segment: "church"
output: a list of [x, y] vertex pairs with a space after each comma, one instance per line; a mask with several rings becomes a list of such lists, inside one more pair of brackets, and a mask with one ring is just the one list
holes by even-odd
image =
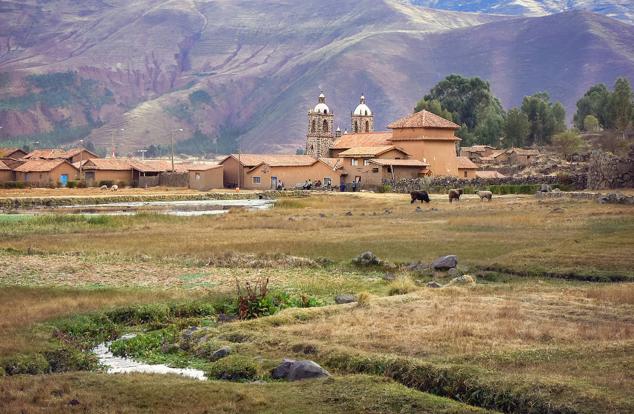
[[350, 114], [350, 132], [343, 132], [335, 127], [335, 115], [326, 102], [326, 96], [321, 92], [316, 105], [308, 111], [307, 135], [304, 155], [258, 154], [231, 154], [221, 161], [224, 168], [225, 187], [252, 189], [272, 189], [281, 184], [288, 189], [300, 186], [307, 181], [320, 182], [323, 187], [337, 187], [341, 186], [372, 189], [382, 185], [385, 180], [394, 180], [424, 176], [467, 176], [467, 169], [456, 154], [456, 145], [459, 140], [455, 135], [459, 125], [427, 111], [423, 111], [406, 116], [389, 124], [388, 131], [374, 132], [374, 115], [363, 95], [358, 105]]

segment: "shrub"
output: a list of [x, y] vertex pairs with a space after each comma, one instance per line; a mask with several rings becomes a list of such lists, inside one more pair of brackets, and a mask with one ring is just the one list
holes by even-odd
[[101, 315], [89, 316], [83, 315], [60, 321], [56, 323], [54, 335], [66, 342], [71, 342], [81, 349], [89, 349], [98, 343], [116, 338], [119, 334], [119, 329], [108, 317]]
[[85, 180], [79, 180], [77, 184], [77, 188], [87, 188], [87, 185]]
[[24, 182], [10, 181], [9, 182], [5, 182], [1, 184], [2, 188], [11, 189], [23, 189], [27, 186], [26, 185]]
[[168, 305], [160, 304], [151, 304], [147, 305], [120, 308], [106, 313], [107, 317], [115, 323], [131, 325], [150, 323], [156, 323], [167, 322], [170, 318], [170, 308]]
[[383, 184], [377, 188], [377, 192], [380, 193], [387, 193], [392, 192], [392, 186], [388, 184]]
[[207, 373], [208, 377], [222, 380], [235, 381], [239, 381], [252, 380], [256, 378], [258, 373], [258, 366], [254, 360], [238, 355], [230, 355], [215, 362], [211, 367]]
[[364, 292], [360, 292], [357, 296], [357, 305], [360, 306], [368, 306], [370, 303], [372, 295], [369, 292], [365, 291]]
[[173, 335], [161, 330], [144, 334], [140, 334], [132, 338], [126, 339], [120, 339], [115, 341], [110, 345], [110, 349], [115, 356], [142, 358], [146, 358], [155, 353], [160, 352], [163, 344], [167, 341], [174, 340]]
[[114, 183], [114, 181], [110, 180], [100, 180], [98, 184], [99, 187], [106, 185], [106, 186], [111, 187]]
[[391, 296], [397, 295], [401, 295], [409, 293], [418, 290], [417, 285], [413, 282], [411, 278], [407, 277], [400, 277], [390, 282], [388, 294]]
[[41, 374], [49, 372], [49, 365], [46, 359], [43, 355], [38, 353], [39, 354], [23, 355], [17, 355], [8, 359], [3, 362], [3, 367], [7, 375], [31, 374], [32, 375]]
[[78, 181], [76, 180], [71, 180], [67, 182], [67, 188], [77, 188], [78, 184]]
[[44, 355], [49, 365], [49, 371], [54, 372], [82, 371], [95, 370], [98, 366], [98, 359], [93, 353], [85, 353], [75, 349], [63, 348], [59, 349], [45, 352]]

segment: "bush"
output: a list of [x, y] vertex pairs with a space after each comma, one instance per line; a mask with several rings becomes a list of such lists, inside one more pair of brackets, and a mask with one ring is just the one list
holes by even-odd
[[156, 352], [160, 352], [163, 344], [167, 341], [174, 341], [174, 335], [162, 330], [145, 334], [141, 334], [129, 339], [120, 339], [115, 341], [110, 345], [110, 349], [115, 356], [139, 358], [147, 358]]
[[0, 185], [2, 188], [9, 189], [23, 189], [26, 187], [26, 183], [22, 182], [13, 181], [9, 181], [1, 184]]
[[3, 362], [3, 368], [7, 375], [32, 374], [30, 375], [43, 374], [49, 372], [49, 364], [45, 357], [41, 354], [33, 354], [31, 355], [17, 355], [8, 359]]
[[418, 290], [417, 285], [413, 282], [411, 278], [407, 277], [400, 277], [389, 283], [389, 289], [388, 293], [390, 296], [407, 294], [412, 292]]
[[77, 188], [78, 184], [78, 181], [76, 180], [72, 180], [67, 182], [67, 188]]
[[75, 349], [60, 348], [56, 350], [45, 352], [45, 357], [48, 362], [50, 372], [86, 371], [98, 369], [98, 359], [94, 354], [85, 353]]
[[91, 316], [83, 315], [60, 321], [56, 323], [54, 335], [62, 339], [66, 342], [71, 342], [81, 349], [90, 349], [98, 343], [114, 339], [120, 334], [119, 329], [109, 318], [104, 315], [97, 315]]
[[107, 317], [115, 323], [121, 324], [132, 325], [150, 323], [160, 323], [169, 321], [171, 315], [169, 306], [162, 304], [151, 304], [147, 305], [120, 308], [106, 313]]
[[231, 355], [215, 362], [207, 373], [208, 377], [222, 380], [237, 381], [254, 380], [258, 374], [258, 365], [252, 359], [237, 355]]
[[114, 183], [114, 181], [110, 180], [100, 180], [98, 184], [99, 187], [106, 185], [106, 186], [111, 187]]
[[392, 186], [388, 184], [383, 184], [377, 188], [377, 192], [380, 193], [387, 193], [392, 192]]
[[85, 180], [79, 180], [77, 184], [77, 188], [87, 188], [87, 185]]

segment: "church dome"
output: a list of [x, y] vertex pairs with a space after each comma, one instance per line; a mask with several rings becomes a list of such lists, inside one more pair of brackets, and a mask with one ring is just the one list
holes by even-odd
[[330, 113], [329, 107], [326, 105], [325, 100], [325, 96], [322, 92], [319, 96], [319, 103], [315, 106], [314, 111], [314, 112], [323, 114], [327, 114]]
[[372, 112], [365, 102], [365, 97], [362, 95], [360, 99], [360, 103], [356, 108], [353, 113], [353, 115], [358, 116], [371, 116]]

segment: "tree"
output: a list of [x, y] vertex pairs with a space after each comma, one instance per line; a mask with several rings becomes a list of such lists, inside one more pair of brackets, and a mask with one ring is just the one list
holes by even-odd
[[629, 81], [625, 78], [619, 78], [616, 81], [613, 93], [610, 98], [609, 112], [611, 123], [617, 130], [623, 133], [623, 138], [625, 135], [625, 131], [630, 124], [632, 120], [633, 105], [632, 100], [632, 92]]
[[593, 115], [588, 115], [584, 118], [583, 123], [583, 128], [581, 128], [585, 131], [591, 132], [595, 132], [599, 130], [599, 120]]
[[480, 143], [497, 143], [503, 128], [504, 111], [498, 99], [492, 94], [489, 83], [477, 77], [471, 78], [466, 78], [459, 75], [450, 75], [433, 87], [423, 99], [417, 103], [415, 111], [419, 111], [425, 109], [463, 126], [456, 134], [463, 139], [463, 144]]
[[535, 144], [542, 145], [549, 143], [554, 135], [565, 130], [565, 110], [559, 102], [553, 104], [550, 100], [549, 94], [545, 92], [541, 92], [524, 98], [521, 108], [522, 112], [525, 113], [528, 118], [530, 126], [526, 144], [531, 145]]
[[577, 128], [581, 130], [586, 130], [584, 124], [585, 119], [589, 114], [597, 118], [600, 127], [608, 128], [609, 124], [608, 107], [610, 99], [610, 93], [605, 84], [598, 84], [591, 87], [577, 103], [577, 111], [574, 117], [574, 123]]
[[530, 123], [527, 115], [518, 108], [514, 108], [508, 111], [504, 131], [505, 138], [503, 142], [505, 147], [519, 147], [524, 146], [530, 131]]
[[585, 147], [585, 142], [576, 130], [567, 130], [569, 131], [562, 132], [554, 136], [552, 140], [552, 144], [556, 151], [562, 155], [565, 159], [569, 159], [571, 156], [580, 151]]
[[303, 148], [297, 148], [296, 151], [296, 155], [304, 155], [304, 153], [305, 153]]

